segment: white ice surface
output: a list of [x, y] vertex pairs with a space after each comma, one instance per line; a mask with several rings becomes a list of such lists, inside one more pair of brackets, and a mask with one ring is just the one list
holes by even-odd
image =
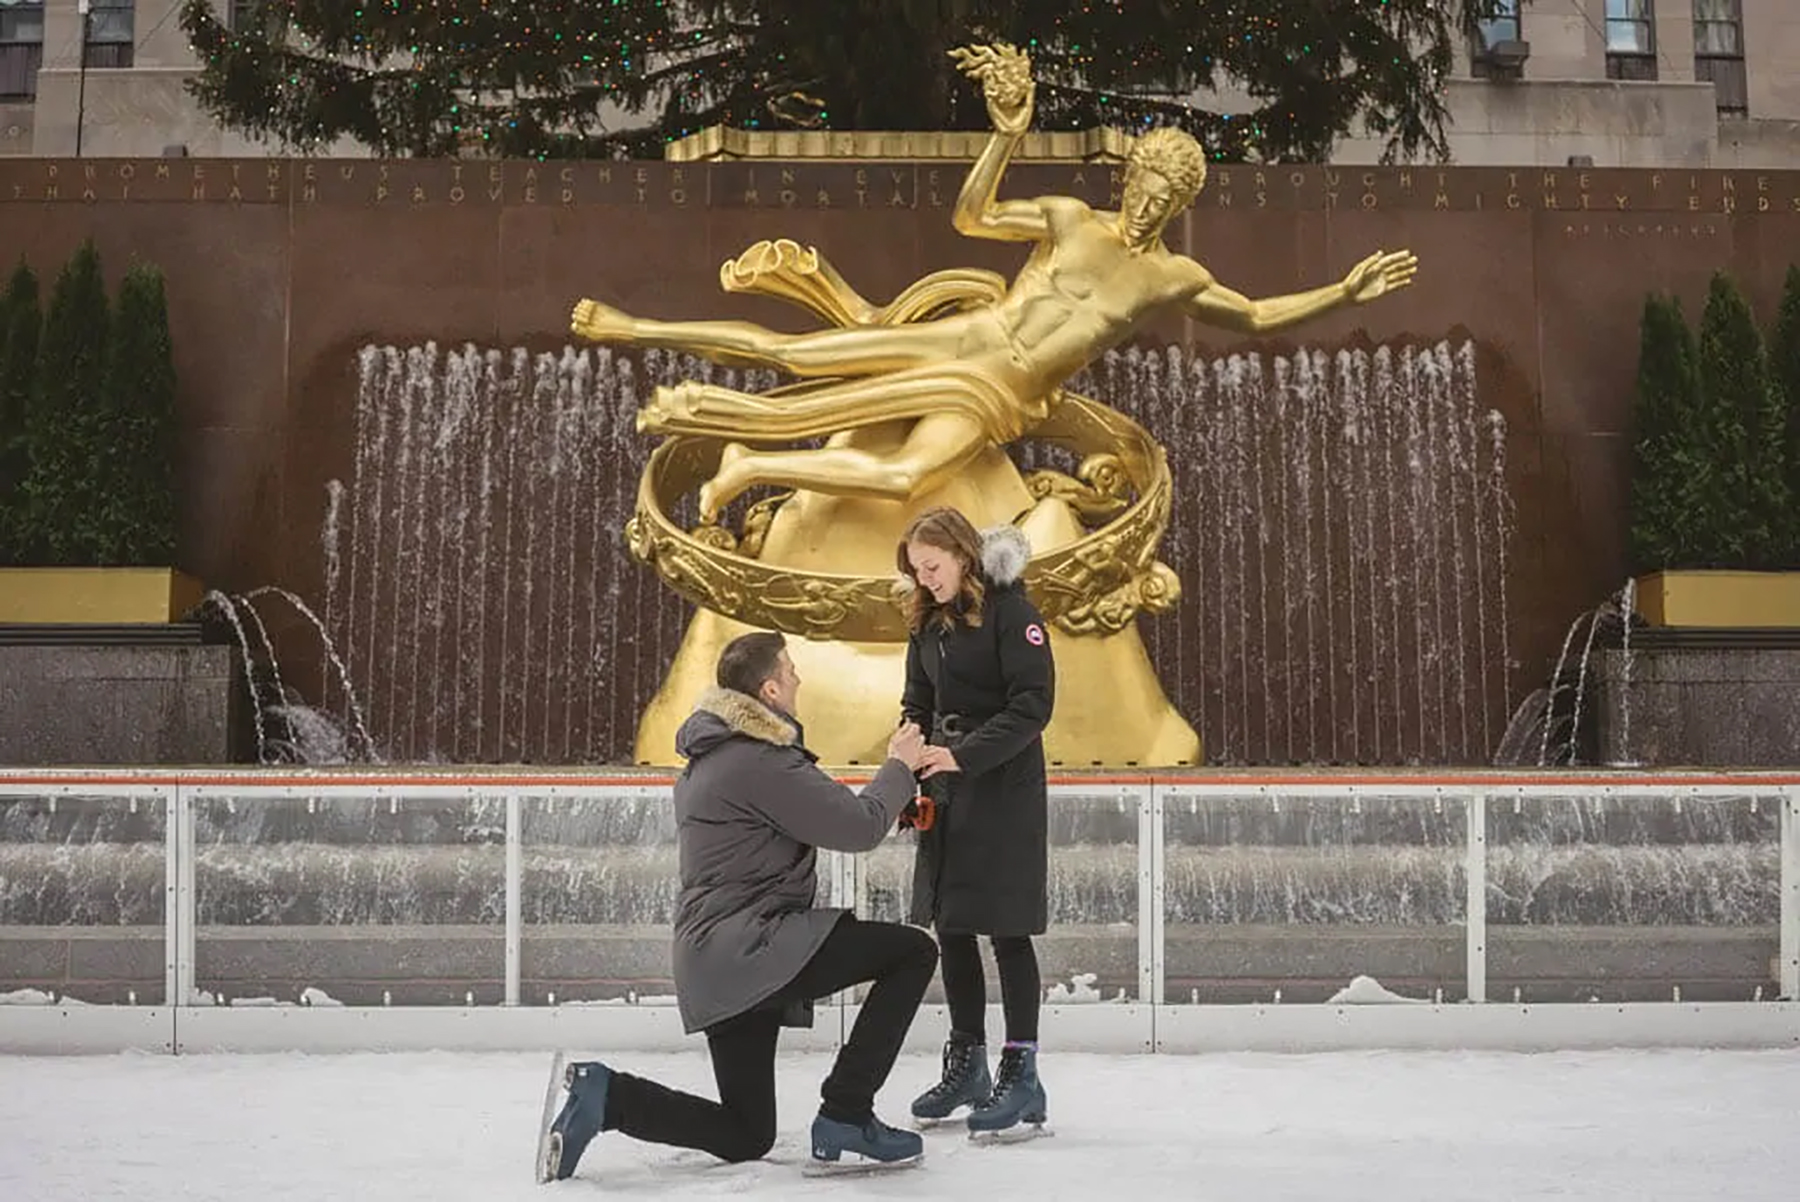
[[[202, 1202], [349, 1202], [670, 1199], [734, 1196], [754, 1202], [800, 1198], [1190, 1200], [1345, 1202], [1467, 1202], [1548, 1198], [1642, 1202], [1791, 1197], [1800, 1173], [1800, 1052], [1398, 1053], [1105, 1057], [1044, 1051], [1042, 1065], [1056, 1137], [1012, 1146], [971, 1146], [959, 1129], [929, 1131], [925, 1165], [879, 1178], [807, 1179], [799, 1172], [827, 1056], [784, 1055], [780, 1063], [781, 1137], [769, 1160], [727, 1167], [699, 1153], [637, 1144], [605, 1132], [569, 1183], [536, 1186], [530, 1172], [548, 1055], [425, 1054], [0, 1057], [0, 1198], [10, 1202]], [[713, 1097], [709, 1067], [697, 1043], [695, 1054], [618, 1056], [617, 1066]], [[904, 1057], [878, 1103], [889, 1120], [903, 1119], [906, 1100], [936, 1074], [935, 1058]]]

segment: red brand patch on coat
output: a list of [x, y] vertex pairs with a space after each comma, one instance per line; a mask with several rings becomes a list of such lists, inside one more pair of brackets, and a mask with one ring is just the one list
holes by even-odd
[[1027, 626], [1025, 630], [1025, 639], [1034, 646], [1044, 646], [1046, 639], [1044, 629], [1039, 625], [1034, 623]]

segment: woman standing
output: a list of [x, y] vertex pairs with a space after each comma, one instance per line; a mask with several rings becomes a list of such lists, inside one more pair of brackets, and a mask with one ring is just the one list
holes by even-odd
[[[918, 838], [910, 921], [936, 928], [951, 1025], [940, 1082], [913, 1102], [914, 1118], [937, 1122], [966, 1104], [970, 1132], [993, 1132], [1046, 1121], [1046, 1098], [1036, 1067], [1041, 981], [1032, 939], [1047, 927], [1047, 784], [1042, 735], [1053, 709], [1054, 667], [1045, 624], [1019, 582], [1031, 550], [1022, 532], [1008, 525], [980, 534], [958, 510], [938, 507], [912, 521], [897, 551], [898, 570], [912, 583], [909, 640], [902, 710], [927, 735], [928, 746], [918, 772], [937, 808]], [[1006, 1034], [997, 1072], [990, 1078], [985, 1039], [985, 980], [977, 939], [984, 934], [991, 941], [1000, 979]]]

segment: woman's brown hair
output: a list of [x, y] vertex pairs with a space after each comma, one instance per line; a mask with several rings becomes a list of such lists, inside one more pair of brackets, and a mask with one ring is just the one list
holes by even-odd
[[[937, 507], [919, 514], [908, 526], [897, 548], [898, 572], [913, 584], [908, 615], [909, 629], [916, 634], [930, 622], [947, 631], [959, 618], [971, 626], [980, 626], [985, 589], [980, 570], [981, 536], [965, 516], [953, 507]], [[954, 556], [962, 567], [962, 580], [956, 596], [948, 603], [940, 604], [915, 578], [907, 547], [914, 543], [928, 546]]]

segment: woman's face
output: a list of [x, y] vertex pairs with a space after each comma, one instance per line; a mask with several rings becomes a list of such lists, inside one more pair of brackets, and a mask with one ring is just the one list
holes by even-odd
[[963, 569], [956, 556], [945, 550], [919, 542], [910, 542], [907, 548], [908, 560], [917, 584], [928, 591], [936, 602], [943, 604], [955, 596], [963, 581]]

